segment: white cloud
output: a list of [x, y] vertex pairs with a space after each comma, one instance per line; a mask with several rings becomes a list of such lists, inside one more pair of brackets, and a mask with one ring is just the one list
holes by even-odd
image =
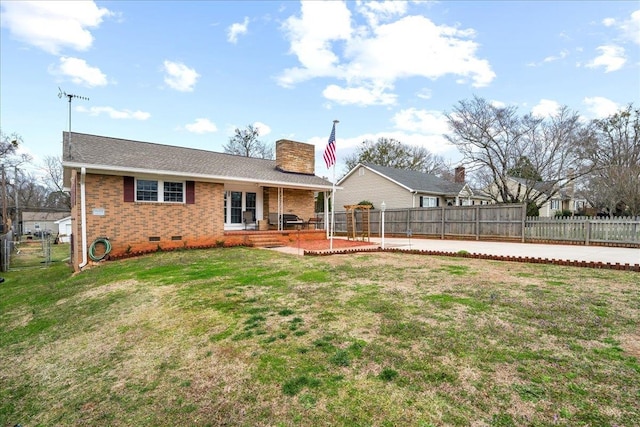
[[566, 58], [569, 54], [570, 53], [566, 50], [562, 50], [558, 55], [553, 55], [545, 57], [542, 61], [542, 63], [547, 63], [554, 62]]
[[392, 119], [396, 128], [402, 131], [415, 132], [426, 135], [441, 135], [449, 132], [448, 120], [440, 111], [434, 111], [422, 110], [414, 108], [410, 108], [397, 112]]
[[228, 30], [227, 39], [231, 43], [237, 44], [238, 36], [246, 34], [248, 30], [249, 18], [245, 16], [243, 23], [235, 23], [230, 26]]
[[391, 105], [396, 103], [397, 96], [394, 94], [386, 93], [383, 88], [353, 87], [345, 88], [335, 85], [328, 85], [323, 92], [323, 96], [332, 101], [342, 105], [355, 104], [364, 106], [371, 105]]
[[631, 14], [630, 20], [624, 22], [620, 27], [626, 37], [634, 43], [640, 45], [640, 9]]
[[559, 103], [555, 101], [546, 99], [541, 99], [539, 103], [532, 108], [531, 112], [534, 117], [543, 118], [550, 117], [558, 113], [561, 107]]
[[107, 9], [98, 7], [93, 1], [7, 1], [2, 3], [1, 24], [8, 29], [15, 38], [52, 54], [58, 54], [64, 47], [82, 51], [88, 49], [93, 44], [93, 37], [89, 29], [98, 27], [102, 22], [104, 18], [114, 14]]
[[101, 114], [105, 114], [114, 119], [123, 119], [146, 120], [151, 117], [150, 113], [141, 111], [121, 110], [117, 110], [111, 107], [103, 106], [99, 106], [87, 108], [83, 106], [79, 106], [75, 108], [76, 111], [81, 112], [87, 113], [92, 116], [97, 116]]
[[614, 45], [606, 45], [597, 47], [597, 50], [601, 52], [601, 54], [585, 65], [589, 68], [593, 68], [604, 67], [606, 73], [619, 70], [626, 63], [625, 52], [624, 48]]
[[184, 64], [167, 60], [165, 60], [163, 64], [165, 74], [164, 82], [170, 87], [176, 90], [184, 92], [188, 92], [192, 91], [200, 75], [193, 69], [188, 67]]
[[593, 118], [604, 118], [614, 114], [620, 110], [620, 106], [616, 103], [606, 98], [602, 97], [588, 97], [583, 99], [583, 103], [587, 106], [587, 110], [593, 115]]
[[624, 21], [620, 22], [613, 18], [605, 18], [602, 22], [605, 27], [613, 27], [618, 29], [621, 33], [624, 39], [640, 45], [640, 10], [635, 10], [631, 15], [629, 19]]
[[271, 133], [272, 129], [267, 125], [261, 122], [255, 122], [253, 125], [254, 129], [258, 129], [259, 133], [259, 136], [263, 137]]
[[431, 89], [425, 88], [421, 88], [416, 94], [417, 97], [423, 99], [431, 99], [432, 97], [432, 93]]
[[[345, 5], [340, 2], [301, 2], [301, 18], [290, 16], [282, 26], [290, 41], [290, 52], [297, 56], [303, 68], [294, 68], [286, 70], [278, 81], [284, 86], [292, 86], [301, 81], [320, 76], [335, 76], [339, 60], [338, 56], [333, 53], [331, 43], [335, 41], [345, 41], [349, 39], [351, 34], [351, 14]], [[328, 21], [332, 25], [327, 25]]]
[[188, 124], [184, 127], [190, 132], [199, 134], [210, 133], [216, 132], [218, 130], [216, 125], [206, 118], [197, 118], [194, 123]]
[[49, 68], [50, 73], [57, 75], [61, 75], [66, 77], [70, 77], [73, 83], [90, 87], [103, 86], [107, 85], [107, 77], [99, 68], [88, 65], [85, 60], [71, 57], [60, 57], [58, 66]]
[[[301, 16], [292, 16], [285, 23], [283, 28], [290, 42], [290, 52], [297, 56], [300, 66], [284, 70], [277, 80], [281, 86], [289, 87], [312, 78], [327, 77], [345, 81], [345, 88], [332, 83], [324, 92], [325, 96], [337, 102], [365, 105], [388, 104], [396, 95], [371, 89], [374, 88], [392, 89], [397, 80], [414, 77], [422, 77], [434, 80], [450, 74], [458, 76], [460, 82], [477, 87], [487, 86], [496, 77], [488, 62], [476, 56], [479, 45], [472, 40], [476, 32], [448, 26], [439, 26], [423, 16], [400, 16], [406, 13], [406, 4], [359, 2], [357, 11], [364, 14], [369, 25], [354, 26], [351, 13], [344, 2], [302, 2]], [[382, 20], [389, 23], [379, 24]], [[414, 48], [419, 44], [420, 50]]]
[[392, 19], [396, 16], [401, 16], [405, 14], [407, 9], [407, 1], [364, 1], [358, 3], [358, 12], [363, 15], [371, 26], [377, 26], [380, 21], [388, 21]]

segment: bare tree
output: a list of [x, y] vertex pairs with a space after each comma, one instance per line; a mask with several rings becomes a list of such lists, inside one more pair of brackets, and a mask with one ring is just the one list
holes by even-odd
[[18, 154], [18, 147], [22, 144], [23, 140], [21, 136], [15, 132], [11, 134], [4, 134], [0, 128], [0, 163], [5, 168], [18, 166], [23, 163], [30, 161], [31, 157], [26, 154]]
[[408, 145], [392, 138], [379, 137], [376, 142], [369, 140], [363, 141], [361, 145], [357, 147], [356, 152], [345, 158], [345, 174], [359, 163], [368, 163], [400, 169], [419, 171], [425, 173], [441, 175], [447, 172], [447, 168], [443, 159], [441, 156], [436, 156], [424, 147]]
[[604, 119], [595, 120], [591, 123], [593, 136], [587, 143], [581, 146], [584, 155], [593, 165], [593, 172], [589, 174], [583, 193], [592, 205], [611, 214], [619, 214], [640, 215], [640, 109], [635, 108], [630, 103], [626, 108]]
[[29, 173], [20, 173], [19, 200], [20, 209], [37, 209], [47, 207], [47, 199], [50, 192], [47, 187], [39, 183], [39, 178]]
[[499, 202], [525, 202], [538, 208], [558, 193], [571, 187], [576, 179], [588, 172], [578, 152], [578, 147], [588, 135], [577, 114], [563, 106], [553, 117], [541, 118], [528, 114], [519, 117], [516, 107], [498, 107], [481, 98], [475, 97], [471, 100], [460, 101], [451, 112], [446, 114], [452, 134], [444, 136], [462, 153], [469, 171], [476, 174], [477, 181], [488, 189], [492, 198]]
[[253, 157], [265, 159], [274, 159], [273, 147], [259, 140], [260, 133], [259, 128], [252, 125], [248, 125], [245, 129], [236, 128], [234, 136], [229, 138], [229, 143], [223, 146], [225, 153], [249, 157]]
[[3, 133], [0, 128], [0, 160], [4, 163], [5, 159], [15, 154], [18, 147], [22, 140], [21, 136], [16, 133], [9, 135]]
[[44, 159], [43, 170], [45, 174], [43, 178], [45, 184], [49, 192], [47, 199], [47, 207], [56, 208], [71, 208], [70, 194], [63, 189], [63, 168], [61, 158], [57, 156], [46, 156]]

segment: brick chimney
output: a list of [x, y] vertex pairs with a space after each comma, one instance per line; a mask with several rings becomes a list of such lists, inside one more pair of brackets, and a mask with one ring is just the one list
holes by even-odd
[[276, 143], [276, 167], [284, 172], [288, 172], [313, 175], [315, 174], [315, 149], [314, 145], [288, 140], [278, 140]]
[[465, 183], [465, 168], [461, 166], [455, 168], [455, 171], [454, 182], [459, 183]]

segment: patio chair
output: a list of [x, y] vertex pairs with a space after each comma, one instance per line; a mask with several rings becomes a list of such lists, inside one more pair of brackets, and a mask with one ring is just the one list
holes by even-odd
[[243, 214], [243, 221], [245, 230], [249, 229], [248, 228], [248, 225], [253, 224], [253, 228], [251, 229], [255, 230], [257, 228], [257, 224], [256, 220], [254, 216], [254, 212], [252, 211], [244, 211]]

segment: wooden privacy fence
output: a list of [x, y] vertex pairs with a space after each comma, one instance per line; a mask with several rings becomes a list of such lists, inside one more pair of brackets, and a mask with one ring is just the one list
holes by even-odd
[[[412, 235], [426, 237], [472, 239], [497, 239], [522, 240], [525, 214], [525, 206], [521, 204], [511, 204], [507, 205], [488, 205], [427, 208], [389, 209], [385, 210], [385, 234], [389, 236], [405, 236]], [[335, 230], [337, 234], [347, 233], [346, 212], [335, 211]], [[381, 225], [381, 214], [380, 210], [370, 211], [370, 224], [372, 234], [380, 235]], [[359, 213], [356, 213], [356, 227], [359, 232], [362, 223]]]
[[[549, 242], [581, 244], [590, 245], [595, 244], [615, 246], [640, 247], [640, 217], [615, 218], [571, 217], [567, 218], [545, 217], [527, 217], [525, 204], [497, 204], [495, 205], [461, 206], [451, 206], [432, 208], [387, 209], [385, 213], [385, 236], [410, 236], [449, 239], [506, 240], [526, 242]], [[347, 234], [347, 217], [345, 212], [335, 211], [335, 234]], [[381, 211], [372, 209], [369, 217], [371, 234], [380, 236]], [[356, 231], [362, 232], [362, 217], [356, 212]], [[321, 213], [317, 216], [323, 218]]]

